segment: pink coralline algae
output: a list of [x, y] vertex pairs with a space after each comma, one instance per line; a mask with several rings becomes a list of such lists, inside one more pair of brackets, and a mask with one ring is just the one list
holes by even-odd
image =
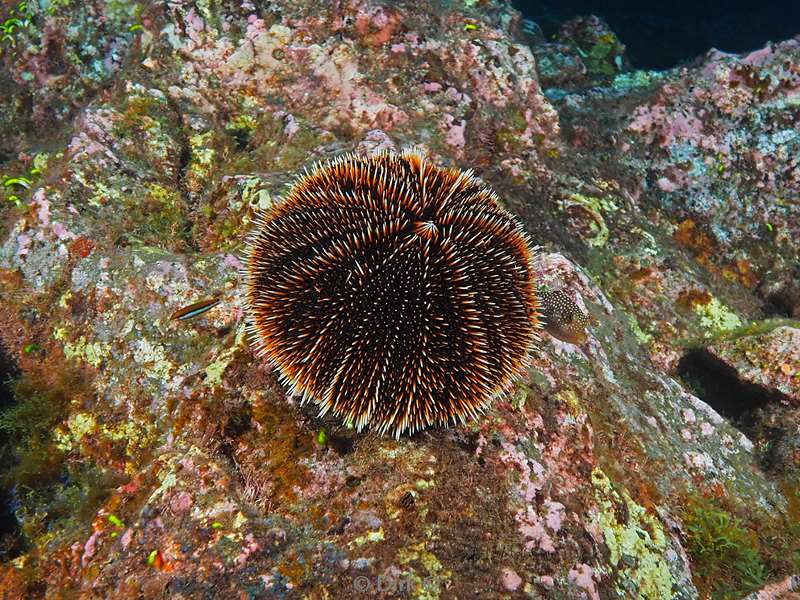
[[549, 553], [555, 552], [554, 535], [561, 529], [564, 507], [561, 503], [547, 501], [545, 509], [545, 515], [540, 517], [530, 505], [516, 516], [520, 532], [527, 540], [525, 546], [528, 550], [537, 549]]
[[534, 461], [531, 462], [525, 455], [521, 453], [509, 443], [504, 443], [504, 453], [501, 458], [504, 463], [513, 465], [519, 470], [520, 476], [520, 488], [526, 501], [530, 501], [541, 487], [541, 477], [544, 472], [544, 468], [538, 463]]
[[521, 586], [522, 580], [520, 576], [514, 571], [507, 568], [502, 571], [502, 579], [503, 587], [507, 590], [511, 592], [516, 591]]
[[[321, 103], [330, 103], [335, 109], [324, 125], [333, 126], [351, 122], [360, 122], [360, 128], [391, 127], [407, 121], [407, 116], [384, 97], [359, 70], [357, 56], [349, 45], [342, 43], [326, 47], [306, 42], [300, 31], [277, 25], [268, 28], [262, 19], [249, 18], [245, 39], [237, 46], [221, 32], [206, 28], [203, 21], [195, 15], [191, 26], [192, 30], [206, 32], [202, 37], [198, 33], [183, 50], [195, 59], [184, 73], [185, 82], [197, 91], [173, 89], [174, 95], [201, 94], [210, 102], [216, 101], [217, 92], [207, 88], [197, 72], [198, 68], [217, 73], [228, 91], [246, 93], [254, 88], [265, 92], [271, 87], [281, 87], [289, 98], [292, 112], [301, 115]], [[379, 41], [391, 36], [392, 28], [388, 22], [370, 39], [380, 45]], [[375, 16], [358, 20], [358, 31], [365, 31], [373, 21], [383, 23], [383, 17]]]
[[30, 246], [32, 239], [29, 235], [25, 234], [19, 234], [16, 238], [17, 243], [18, 247], [16, 253], [18, 257], [22, 257], [28, 254], [30, 250]]
[[465, 144], [465, 140], [464, 131], [466, 124], [464, 120], [461, 120], [459, 124], [453, 123], [450, 124], [445, 138], [446, 143], [455, 148], [462, 148]]
[[647, 168], [660, 190], [666, 193], [666, 202], [676, 203], [684, 212], [713, 219], [717, 242], [726, 245], [743, 235], [793, 235], [796, 225], [782, 199], [791, 196], [800, 183], [800, 168], [796, 158], [800, 140], [792, 120], [800, 87], [800, 70], [797, 59], [800, 54], [800, 43], [792, 40], [756, 51], [744, 57], [715, 53], [710, 54], [699, 78], [695, 72], [682, 71], [678, 79], [664, 84], [649, 102], [636, 107], [628, 124], [636, 139], [661, 149]]
[[569, 580], [577, 586], [583, 589], [588, 593], [591, 600], [599, 600], [600, 597], [594, 577], [594, 572], [592, 568], [585, 564], [580, 564], [569, 571]]

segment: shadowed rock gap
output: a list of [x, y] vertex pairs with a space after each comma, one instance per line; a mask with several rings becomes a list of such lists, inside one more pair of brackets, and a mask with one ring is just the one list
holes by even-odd
[[[5, 430], [0, 427], [0, 483], [0, 562], [15, 557], [23, 551], [23, 544], [20, 524], [15, 515], [14, 501], [12, 491], [8, 486], [5, 475], [11, 460], [11, 441]], [[0, 347], [0, 413], [12, 407], [15, 402], [11, 382], [18, 374], [16, 366]]]
[[762, 454], [760, 458], [762, 468], [768, 471], [774, 470], [774, 461], [770, 456], [770, 450], [784, 435], [784, 431], [767, 426], [770, 414], [782, 410], [788, 399], [779, 391], [771, 389], [742, 380], [735, 369], [717, 358], [705, 349], [692, 349], [684, 355], [678, 365], [679, 375], [695, 394], [717, 411], [720, 415], [727, 419], [753, 442]]
[[741, 380], [736, 370], [718, 359], [705, 349], [693, 349], [686, 353], [679, 362], [678, 371], [683, 380], [697, 393], [699, 397], [746, 434], [753, 429], [755, 413], [757, 410], [782, 400], [782, 395], [778, 392]]

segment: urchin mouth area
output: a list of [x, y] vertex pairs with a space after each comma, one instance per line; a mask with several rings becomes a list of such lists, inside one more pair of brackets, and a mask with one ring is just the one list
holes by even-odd
[[438, 230], [436, 224], [432, 221], [417, 221], [412, 224], [412, 232], [418, 237], [431, 240], [436, 238]]

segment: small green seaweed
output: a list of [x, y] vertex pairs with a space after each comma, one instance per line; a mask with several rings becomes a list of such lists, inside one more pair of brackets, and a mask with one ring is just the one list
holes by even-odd
[[15, 177], [4, 175], [2, 177], [2, 185], [6, 194], [6, 200], [18, 207], [22, 204], [22, 198], [19, 194], [30, 189], [31, 180], [23, 176]]
[[6, 187], [10, 187], [14, 186], [26, 189], [30, 189], [31, 180], [23, 176], [15, 177], [3, 176], [3, 185]]
[[113, 514], [109, 514], [111, 515], [108, 515], [107, 519], [112, 526], [119, 528], [124, 528], [124, 522], [115, 515]]
[[768, 573], [759, 551], [759, 541], [755, 532], [746, 528], [740, 519], [711, 499], [699, 496], [689, 498], [683, 520], [687, 541], [687, 549], [693, 563], [696, 582], [701, 591], [705, 591], [713, 598], [741, 597], [762, 587], [766, 580]]
[[33, 159], [33, 165], [27, 174], [23, 175], [9, 175], [5, 174], [0, 177], [1, 188], [6, 200], [18, 207], [23, 203], [23, 196], [29, 192], [36, 181], [41, 175], [47, 166], [48, 155], [44, 153], [37, 153]]
[[26, 29], [31, 23], [31, 10], [28, 2], [20, 2], [17, 6], [11, 9], [7, 18], [2, 22], [0, 22], [0, 43], [16, 46], [16, 37], [19, 31]]

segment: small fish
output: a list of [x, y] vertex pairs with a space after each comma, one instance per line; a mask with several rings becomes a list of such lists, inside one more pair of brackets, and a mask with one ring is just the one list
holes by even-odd
[[206, 299], [196, 302], [180, 309], [176, 311], [171, 315], [170, 319], [184, 321], [194, 318], [206, 312], [220, 303], [220, 298], [216, 297]]
[[577, 345], [584, 343], [587, 339], [586, 327], [589, 323], [589, 319], [569, 296], [564, 291], [540, 289], [538, 294], [540, 307], [544, 322], [544, 329], [552, 336], [562, 341]]

